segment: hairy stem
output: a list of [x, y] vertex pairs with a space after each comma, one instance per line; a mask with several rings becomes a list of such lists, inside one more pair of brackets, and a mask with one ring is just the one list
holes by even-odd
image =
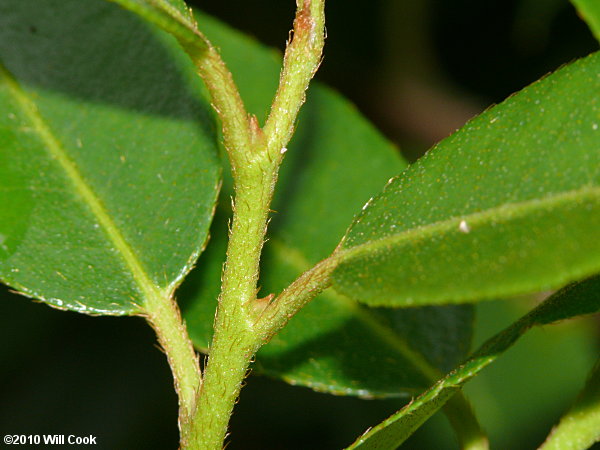
[[255, 351], [255, 334], [249, 316], [249, 312], [256, 298], [256, 286], [259, 260], [264, 238], [271, 187], [268, 178], [273, 179], [273, 173], [265, 172], [265, 179], [260, 179], [261, 190], [238, 188], [234, 208], [234, 219], [229, 241], [227, 261], [224, 273], [222, 288], [215, 325], [215, 331], [209, 351], [209, 357], [205, 372], [204, 385], [200, 395], [196, 419], [198, 424], [200, 448], [207, 449], [216, 449], [221, 447], [227, 431], [227, 425], [247, 368]]
[[[171, 294], [159, 292], [149, 297], [146, 312], [171, 365], [180, 402], [180, 426], [182, 434], [181, 448], [221, 448], [230, 416], [248, 366], [254, 354], [308, 302], [329, 285], [330, 274], [347, 252], [338, 251], [301, 276], [270, 304], [268, 299], [256, 300], [260, 257], [267, 227], [269, 207], [286, 146], [293, 134], [295, 122], [309, 83], [320, 63], [324, 41], [324, 0], [298, 0], [293, 39], [287, 46], [279, 85], [264, 129], [260, 128], [255, 118], [248, 115], [233, 79], [218, 52], [199, 30], [191, 11], [180, 10], [165, 0], [110, 0], [138, 14], [175, 36], [191, 58], [209, 90], [213, 105], [222, 122], [223, 134], [234, 178], [235, 196], [233, 221], [215, 326], [215, 332], [203, 381], [200, 373], [197, 358]], [[471, 423], [470, 408], [461, 396], [457, 396], [453, 423], [466, 449], [485, 448], [486, 442], [478, 427]]]
[[221, 122], [225, 146], [227, 150], [234, 177], [240, 171], [239, 166], [244, 166], [248, 152], [252, 147], [252, 129], [250, 125], [250, 120], [236, 85], [229, 70], [212, 44], [208, 43], [208, 47], [183, 45], [195, 64], [199, 75], [205, 83], [209, 90], [213, 107], [218, 114]]
[[260, 258], [267, 228], [269, 209], [285, 147], [293, 133], [293, 125], [304, 98], [306, 89], [319, 64], [323, 45], [324, 15], [324, 0], [306, 0], [299, 5], [294, 26], [294, 38], [287, 48], [279, 86], [268, 121], [263, 132], [255, 118], [244, 114], [243, 105], [229, 75], [216, 52], [204, 51], [196, 63], [200, 74], [206, 81], [223, 124], [223, 132], [234, 179], [235, 198], [233, 208], [234, 213], [213, 336], [203, 382], [194, 418], [194, 440], [201, 449], [218, 449], [222, 447], [227, 431], [229, 419], [240, 390], [248, 365], [263, 341], [254, 323], [257, 301], [256, 297]]
[[291, 318], [311, 300], [330, 285], [330, 275], [337, 265], [338, 261], [335, 252], [332, 256], [323, 260], [312, 268], [301, 275], [269, 304], [255, 310], [255, 327], [261, 339], [261, 345], [269, 341], [280, 329], [284, 327]]
[[198, 359], [180, 314], [179, 310], [170, 293], [157, 292], [155, 296], [147, 299], [145, 306], [147, 319], [156, 332], [159, 342], [167, 357], [173, 374], [176, 391], [179, 399], [179, 424], [182, 447], [186, 447], [190, 440], [191, 426], [190, 421], [192, 413], [196, 410], [196, 400], [202, 381]]
[[264, 133], [267, 140], [267, 148], [273, 158], [281, 158], [281, 151], [293, 135], [295, 122], [299, 111], [305, 99], [305, 93], [310, 81], [320, 64], [325, 37], [324, 32], [325, 21], [324, 10], [324, 0], [297, 0], [297, 13], [294, 23], [293, 40], [288, 43], [284, 57], [283, 67], [277, 92], [264, 128]]

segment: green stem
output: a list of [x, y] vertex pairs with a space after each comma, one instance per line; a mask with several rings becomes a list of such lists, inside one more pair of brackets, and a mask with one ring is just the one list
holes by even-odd
[[324, 32], [325, 23], [324, 6], [324, 0], [297, 0], [297, 12], [294, 24], [294, 31], [293, 40], [289, 43], [285, 53], [283, 67], [280, 77], [280, 83], [264, 128], [264, 132], [267, 139], [267, 146], [272, 158], [282, 158], [282, 150], [293, 135], [295, 122], [300, 108], [305, 101], [305, 94], [310, 81], [320, 64], [325, 37]]
[[[324, 40], [324, 0], [297, 0], [297, 12], [294, 24], [294, 37], [286, 50], [279, 86], [263, 132], [254, 118], [248, 116], [236, 86], [218, 52], [199, 30], [191, 14], [179, 11], [165, 0], [110, 0], [139, 14], [175, 36], [192, 59], [209, 90], [214, 107], [221, 118], [225, 142], [233, 172], [236, 196], [233, 222], [223, 283], [215, 325], [215, 330], [203, 385], [197, 360], [176, 306], [166, 294], [153, 296], [147, 308], [149, 321], [155, 329], [171, 364], [180, 401], [180, 425], [182, 432], [182, 448], [220, 448], [227, 430], [227, 424], [247, 368], [254, 353], [281, 328], [310, 300], [329, 285], [329, 277], [344, 252], [337, 252], [301, 276], [272, 303], [267, 299], [255, 301], [260, 257], [268, 219], [268, 213], [280, 163], [293, 132], [297, 115], [305, 97], [305, 91], [320, 62]], [[473, 437], [461, 442], [484, 442], [478, 436], [480, 430], [470, 424], [470, 408], [461, 396], [456, 402], [453, 425]], [[475, 444], [463, 448], [486, 448]], [[196, 402], [196, 393], [202, 384], [200, 394]]]
[[109, 0], [143, 17], [174, 36], [190, 57], [209, 90], [213, 106], [221, 119], [226, 147], [228, 151], [234, 172], [237, 166], [244, 163], [244, 158], [240, 159], [244, 152], [250, 148], [252, 135], [249, 125], [249, 119], [238, 90], [229, 71], [220, 56], [217, 50], [198, 28], [191, 11], [181, 11], [166, 0]]
[[221, 58], [218, 52], [207, 39], [203, 37], [204, 41], [208, 46], [197, 45], [193, 46], [180, 41], [196, 66], [199, 75], [203, 80], [209, 90], [213, 107], [220, 117], [225, 145], [231, 165], [234, 178], [248, 160], [248, 152], [253, 146], [253, 136], [250, 118], [247, 113], [243, 102], [230, 72]]
[[170, 292], [157, 292], [152, 296], [146, 299], [145, 308], [147, 319], [156, 332], [159, 342], [167, 357], [173, 374], [176, 391], [179, 399], [179, 425], [181, 436], [181, 443], [183, 448], [190, 440], [191, 427], [190, 423], [191, 415], [196, 409], [196, 399], [202, 383], [200, 368], [198, 359], [181, 317], [179, 309]]
[[[489, 442], [487, 436], [480, 426], [477, 420], [470, 404], [462, 392], [459, 391], [444, 405], [443, 410], [456, 434], [461, 450], [489, 450]], [[440, 374], [439, 379], [444, 375]]]
[[211, 93], [215, 107], [223, 122], [223, 132], [234, 178], [235, 198], [233, 208], [234, 213], [213, 336], [203, 382], [198, 399], [198, 404], [193, 419], [193, 444], [190, 448], [221, 449], [227, 432], [228, 423], [244, 377], [251, 359], [263, 342], [254, 322], [256, 307], [262, 303], [256, 299], [260, 259], [268, 222], [269, 209], [285, 147], [292, 135], [294, 122], [304, 99], [306, 89], [319, 64], [323, 43], [324, 21], [324, 0], [306, 0], [299, 6], [294, 25], [294, 39], [287, 47], [280, 83], [269, 118], [263, 133], [254, 117], [248, 118], [231, 77], [216, 52], [204, 51], [195, 58], [195, 62]]
[[264, 177], [257, 171], [259, 189], [243, 189], [237, 185], [234, 209], [234, 217], [228, 249], [228, 253], [215, 325], [215, 333], [209, 351], [209, 357], [205, 372], [204, 384], [200, 394], [196, 420], [200, 449], [217, 449], [221, 447], [227, 431], [228, 422], [244, 376], [251, 359], [256, 350], [256, 340], [249, 313], [256, 298], [256, 286], [258, 275], [260, 255], [262, 248], [274, 175], [273, 171], [264, 172]]
[[311, 300], [330, 285], [330, 276], [333, 271], [339, 262], [336, 253], [331, 256], [323, 260], [312, 268], [301, 275], [291, 284], [273, 301], [262, 308], [258, 308], [254, 311], [255, 317], [255, 328], [259, 334], [262, 344], [268, 342], [280, 329], [284, 327], [291, 318]]

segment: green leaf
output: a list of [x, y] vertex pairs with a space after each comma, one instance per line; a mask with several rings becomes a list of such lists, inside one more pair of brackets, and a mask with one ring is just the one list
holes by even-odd
[[516, 322], [489, 340], [465, 362], [438, 382], [415, 400], [387, 419], [364, 434], [351, 445], [350, 449], [376, 449], [380, 450], [395, 449], [410, 436], [413, 432], [456, 394], [464, 383], [476, 376], [480, 371], [495, 360], [533, 326], [547, 325], [578, 316], [600, 312], [600, 275], [578, 284], [565, 288], [554, 295]]
[[[540, 448], [540, 450], [585, 449], [589, 448], [595, 443], [600, 441], [600, 360], [598, 360], [590, 375], [586, 385], [573, 406], [563, 417], [558, 425], [554, 428], [546, 441]], [[591, 295], [600, 296], [600, 283], [594, 293], [590, 292]]]
[[548, 76], [474, 119], [459, 131], [443, 141], [418, 162], [388, 184], [380, 195], [366, 205], [345, 236], [338, 256], [341, 262], [332, 275], [334, 287], [338, 292], [371, 305], [401, 306], [475, 301], [555, 288], [600, 271], [600, 103], [600, 54], [593, 54]]
[[600, 41], [600, 2], [597, 0], [570, 0], [576, 8], [578, 13], [586, 22], [596, 38], [596, 39]]
[[[544, 431], [548, 429], [575, 396], [598, 354], [598, 348], [595, 344], [597, 328], [597, 317], [590, 316], [585, 318], [559, 323], [550, 327], [535, 327], [506, 353], [464, 386], [463, 390], [473, 402], [473, 406], [482, 425], [489, 434], [492, 447], [497, 449], [536, 448], [544, 438]], [[477, 347], [511, 323], [517, 320], [537, 305], [535, 297], [484, 302], [477, 305], [477, 322], [474, 339], [478, 341]], [[531, 417], [535, 417], [535, 427], [531, 426]], [[538, 368], [543, 368], [542, 374]]]
[[[322, 391], [367, 396], [396, 396], [419, 392], [439, 377], [439, 370], [450, 370], [469, 348], [473, 311], [468, 307], [429, 308], [403, 311], [366, 308], [329, 290], [312, 301], [258, 354], [255, 370]], [[361, 117], [352, 105], [323, 85], [315, 83], [308, 94], [308, 100], [301, 113], [296, 134], [286, 153], [273, 207], [274, 212], [265, 249], [261, 273], [262, 296], [281, 291], [300, 274], [332, 251], [356, 210], [376, 187], [405, 167], [396, 150]], [[250, 112], [264, 119], [277, 84], [280, 56], [205, 16], [199, 16], [198, 21], [200, 27], [221, 50]], [[198, 348], [206, 349], [210, 338], [226, 242], [229, 192], [227, 188], [211, 232], [212, 240], [196, 271], [192, 272], [178, 293], [190, 334]]]
[[0, 220], [0, 278], [9, 285], [52, 306], [94, 314], [139, 314], [149, 290], [172, 291], [192, 267], [206, 240], [220, 178], [213, 119], [191, 63], [172, 38], [153, 29], [128, 12], [106, 2], [91, 0], [82, 5], [79, 0], [4, 0], [0, 5], [0, 202], [4, 210]]

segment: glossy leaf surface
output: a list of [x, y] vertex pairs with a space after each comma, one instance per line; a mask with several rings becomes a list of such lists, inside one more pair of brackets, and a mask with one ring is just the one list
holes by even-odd
[[489, 340], [465, 362], [400, 411], [368, 431], [349, 447], [351, 449], [360, 448], [361, 450], [372, 449], [384, 450], [397, 448], [404, 441], [424, 422], [443, 406], [452, 396], [458, 392], [463, 384], [474, 377], [484, 368], [495, 360], [533, 326], [547, 325], [578, 316], [600, 312], [600, 277], [598, 276], [561, 290], [509, 327]]
[[54, 306], [95, 314], [132, 314], [140, 311], [147, 289], [171, 290], [189, 271], [206, 240], [220, 178], [213, 119], [191, 63], [171, 37], [157, 31], [128, 12], [111, 3], [93, 0], [82, 5], [78, 0], [13, 0], [0, 3], [0, 142], [0, 203], [4, 212], [0, 218], [0, 278], [9, 285]]
[[366, 205], [345, 236], [343, 260], [333, 274], [334, 286], [340, 293], [372, 305], [400, 306], [475, 301], [555, 288], [600, 271], [600, 74], [600, 54], [594, 54], [558, 71], [485, 112], [434, 148], [423, 158], [387, 185], [382, 194]]
[[579, 15], [584, 19], [590, 28], [596, 38], [596, 39], [600, 41], [600, 3], [596, 0], [570, 0], [575, 6]]
[[[468, 349], [471, 332], [472, 312], [468, 307], [431, 308], [407, 311], [371, 310], [331, 291], [327, 291], [312, 301], [259, 353], [255, 367], [261, 372], [323, 391], [368, 396], [394, 396], [421, 390], [437, 377], [439, 369], [450, 369]], [[332, 251], [355, 212], [368, 198], [370, 192], [405, 166], [395, 149], [364, 120], [351, 105], [329, 89], [315, 82], [308, 94], [308, 100], [300, 115], [297, 131], [286, 154], [276, 194], [261, 273], [261, 295], [279, 292], [299, 275]], [[264, 119], [277, 84], [280, 59], [276, 52], [265, 50], [258, 44], [201, 15], [198, 26], [221, 50], [250, 112]], [[194, 342], [200, 349], [206, 349], [212, 332], [212, 323], [225, 251], [229, 194], [227, 188], [211, 233], [212, 240], [203, 256], [178, 295], [184, 307], [184, 315]]]

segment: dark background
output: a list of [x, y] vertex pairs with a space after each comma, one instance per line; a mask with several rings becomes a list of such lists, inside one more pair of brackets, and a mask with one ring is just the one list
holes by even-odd
[[[477, 1], [473, 0], [372, 0], [368, 2], [329, 0], [326, 57], [317, 77], [344, 93], [412, 159], [478, 112], [569, 61], [596, 50], [597, 43], [566, 0]], [[176, 399], [165, 356], [156, 348], [153, 332], [140, 318], [96, 318], [53, 310], [0, 288], [0, 423], [2, 434], [96, 434], [100, 448], [149, 449], [177, 448]], [[493, 447], [507, 449], [535, 448], [540, 443], [577, 392], [598, 353], [597, 323], [589, 319], [534, 331], [467, 387], [485, 428], [490, 432]], [[249, 377], [232, 422], [231, 449], [338, 449], [402, 405], [400, 400], [370, 401], [325, 395], [258, 376]], [[282, 49], [294, 15], [294, 0], [206, 0], [194, 2], [213, 15], [271, 45]], [[536, 299], [523, 299], [507, 302], [491, 302], [478, 306], [480, 317], [475, 340], [479, 343], [529, 309]], [[441, 415], [431, 420], [404, 448], [458, 448], [445, 420]]]

